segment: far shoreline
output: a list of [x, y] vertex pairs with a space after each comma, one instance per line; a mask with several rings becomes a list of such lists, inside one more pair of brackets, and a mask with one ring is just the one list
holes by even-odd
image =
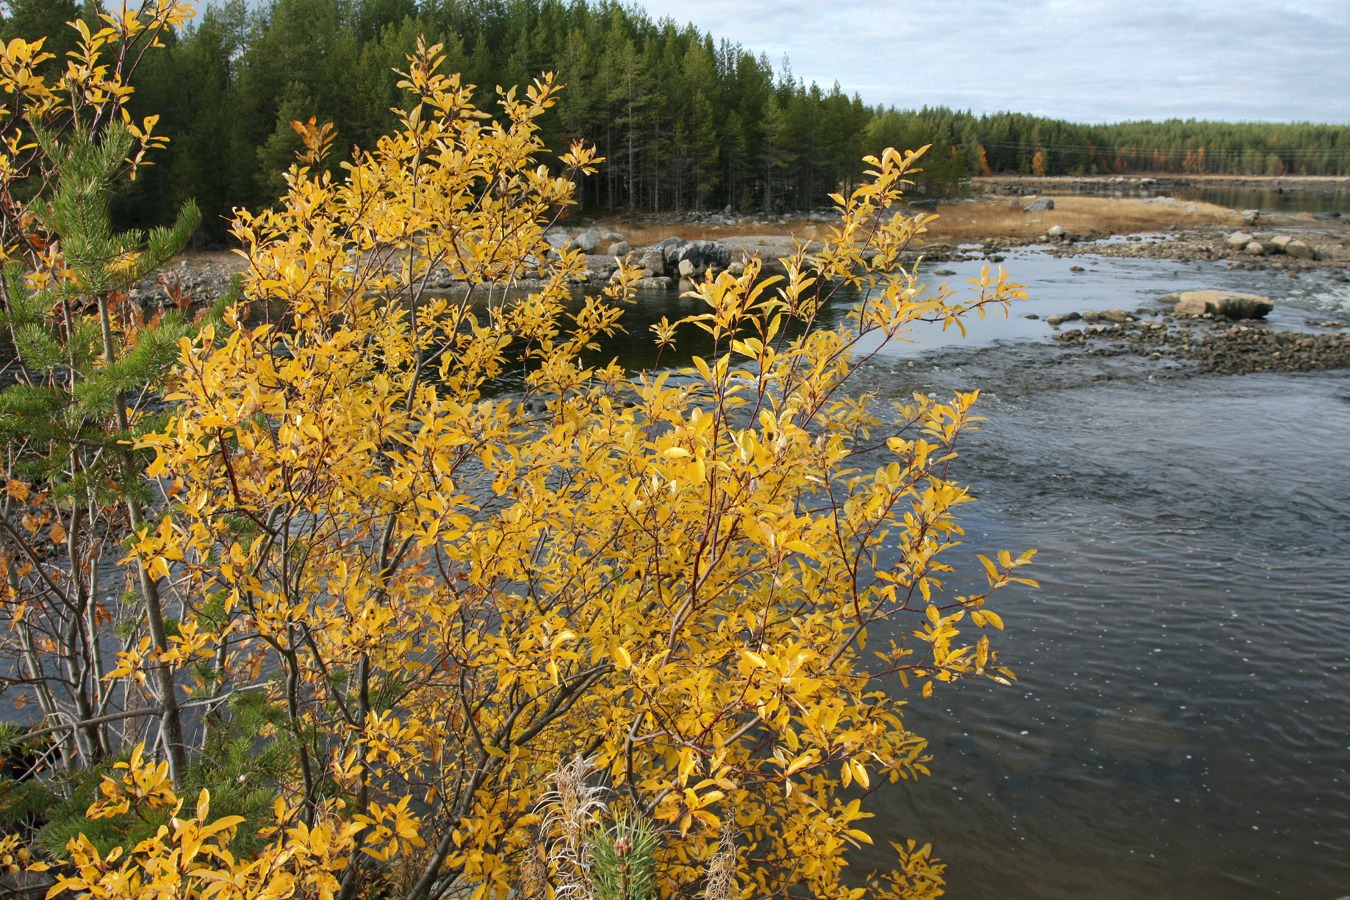
[[995, 188], [1022, 185], [1036, 185], [1043, 189], [1062, 188], [1066, 186], [1099, 186], [1105, 190], [1121, 185], [1152, 185], [1165, 188], [1193, 185], [1203, 186], [1246, 187], [1312, 192], [1350, 190], [1350, 176], [1320, 176], [1286, 175], [1266, 176], [1217, 174], [1133, 173], [1126, 175], [1068, 175], [1046, 176], [1024, 175], [991, 175], [972, 178], [971, 185], [977, 187], [983, 185]]

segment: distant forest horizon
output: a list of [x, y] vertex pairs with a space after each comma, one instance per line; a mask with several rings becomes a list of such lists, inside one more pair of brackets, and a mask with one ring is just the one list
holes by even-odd
[[[421, 37], [444, 46], [447, 67], [475, 86], [479, 108], [495, 112], [497, 86], [525, 85], [544, 72], [555, 72], [566, 88], [543, 126], [549, 146], [561, 151], [574, 139], [592, 143], [607, 160], [598, 174], [579, 183], [578, 200], [587, 214], [699, 211], [780, 212], [827, 206], [829, 194], [856, 184], [865, 168], [860, 159], [890, 146], [908, 150], [931, 144], [915, 193], [930, 196], [953, 194], [971, 177], [987, 175], [1153, 175], [1350, 176], [1350, 125], [1172, 120], [1088, 125], [1012, 112], [980, 114], [938, 106], [907, 109], [869, 105], [858, 94], [803, 81], [749, 48], [609, 0], [307, 0], [215, 0], [183, 31], [166, 36], [166, 47], [146, 55], [134, 80], [133, 116], [160, 115], [158, 130], [172, 142], [114, 201], [118, 219], [125, 226], [144, 227], [169, 221], [183, 200], [193, 198], [203, 210], [199, 244], [223, 244], [234, 207], [261, 208], [275, 202], [300, 142], [289, 122], [311, 118], [334, 123], [338, 134], [336, 166], [355, 148], [369, 147], [396, 123], [392, 109], [403, 105], [395, 74]], [[53, 73], [76, 38], [66, 21], [95, 14], [95, 0], [9, 0], [0, 16], [0, 39], [46, 37]]]

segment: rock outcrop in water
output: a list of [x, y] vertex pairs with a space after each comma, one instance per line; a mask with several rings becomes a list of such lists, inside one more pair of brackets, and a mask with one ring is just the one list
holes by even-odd
[[1273, 310], [1274, 302], [1266, 297], [1254, 294], [1219, 290], [1202, 290], [1168, 294], [1158, 299], [1161, 303], [1175, 303], [1174, 314], [1180, 317], [1198, 318], [1206, 315], [1234, 320], [1263, 318]]
[[1154, 320], [1090, 326], [1057, 332], [1053, 338], [1064, 348], [1081, 350], [1092, 356], [1113, 356], [1132, 355], [1178, 364], [1196, 371], [1224, 374], [1248, 374], [1262, 372], [1305, 371], [1350, 368], [1350, 334], [1342, 330], [1327, 332], [1277, 331], [1260, 324], [1232, 324], [1219, 319], [1170, 322]]

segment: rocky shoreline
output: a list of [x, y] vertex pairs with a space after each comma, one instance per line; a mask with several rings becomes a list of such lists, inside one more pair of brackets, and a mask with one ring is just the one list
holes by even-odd
[[[986, 242], [985, 250], [1006, 251], [1012, 247], [1045, 244], [1048, 252], [1057, 257], [1090, 256], [1167, 259], [1183, 262], [1226, 262], [1231, 269], [1285, 271], [1295, 275], [1312, 270], [1343, 270], [1350, 266], [1350, 224], [1337, 220], [1319, 220], [1310, 215], [1262, 215], [1251, 225], [1236, 230], [1219, 228], [1180, 228], [1145, 234], [1102, 237], [1048, 233], [1034, 240]], [[1339, 278], [1346, 279], [1345, 271], [1339, 271]]]
[[1251, 189], [1266, 190], [1279, 194], [1325, 193], [1350, 190], [1350, 177], [1201, 175], [1113, 176], [1108, 175], [1052, 176], [1002, 175], [980, 177], [972, 183], [978, 192], [986, 195], [1077, 194], [1158, 197], [1202, 189]]
[[[1094, 356], [1132, 355], [1191, 371], [1229, 374], [1350, 368], [1350, 320], [1307, 322], [1307, 331], [1282, 331], [1256, 319], [1233, 321], [1237, 315], [1263, 316], [1265, 312], [1202, 311], [1193, 319], [1164, 304], [1153, 308], [1051, 317], [1055, 343], [1067, 351]], [[1078, 236], [1050, 224], [1045, 234], [1029, 240], [994, 238], [975, 243], [926, 245], [914, 253], [930, 262], [984, 261], [998, 263], [1012, 249], [1032, 246], [1056, 257], [1109, 257], [1171, 259], [1186, 263], [1225, 263], [1229, 269], [1276, 271], [1295, 279], [1312, 272], [1332, 281], [1350, 282], [1350, 222], [1302, 214], [1250, 215], [1241, 230], [1220, 227], [1170, 229], [1155, 233], [1104, 237]], [[738, 271], [747, 257], [764, 259], [766, 271], [782, 270], [777, 260], [796, 251], [797, 239], [783, 235], [728, 235], [717, 240], [686, 240], [672, 236], [649, 246], [633, 248], [619, 232], [590, 227], [577, 230], [551, 229], [547, 238], [556, 249], [577, 249], [586, 254], [587, 268], [577, 287], [594, 290], [613, 278], [620, 256], [641, 271], [640, 288], [680, 293], [711, 271]], [[206, 302], [222, 294], [244, 261], [232, 253], [187, 255], [162, 278], [195, 301]], [[162, 284], [143, 284], [132, 295], [145, 306], [159, 305], [168, 294]], [[451, 291], [456, 285], [444, 273], [433, 273], [430, 286]], [[679, 221], [667, 223], [672, 233], [681, 230]], [[940, 277], [953, 273], [938, 267], [933, 273]]]
[[1093, 357], [1135, 356], [1162, 363], [1171, 368], [1196, 372], [1232, 375], [1272, 372], [1298, 372], [1350, 368], [1350, 336], [1344, 323], [1329, 322], [1309, 323], [1312, 330], [1306, 332], [1274, 329], [1256, 320], [1234, 322], [1216, 317], [1182, 321], [1155, 310], [1142, 312], [1123, 321], [1100, 322], [1054, 332], [1054, 340], [1065, 350]]

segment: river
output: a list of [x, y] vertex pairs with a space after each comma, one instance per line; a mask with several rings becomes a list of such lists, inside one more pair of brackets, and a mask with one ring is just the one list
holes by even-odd
[[[862, 373], [861, 388], [898, 399], [915, 390], [982, 389], [983, 429], [964, 442], [959, 473], [981, 499], [965, 515], [970, 550], [1039, 548], [1033, 573], [1041, 589], [1009, 591], [994, 607], [1004, 616], [1003, 659], [1020, 677], [1012, 687], [975, 683], [947, 686], [926, 702], [916, 698], [906, 723], [932, 741], [932, 778], [886, 788], [872, 800], [874, 837], [931, 839], [946, 863], [951, 898], [1336, 898], [1350, 893], [1350, 380], [1345, 372], [1235, 376], [1193, 376], [1141, 358], [1071, 356], [1052, 342], [1042, 318], [1054, 312], [1144, 305], [1170, 291], [1211, 286], [1255, 291], [1276, 298], [1275, 325], [1301, 329], [1311, 320], [1350, 319], [1350, 288], [1330, 276], [1229, 271], [1223, 265], [1101, 258], [1064, 260], [1033, 249], [1010, 255], [1004, 265], [1031, 293], [1009, 318], [977, 323], [968, 341], [933, 331], [891, 350]], [[954, 283], [976, 273], [978, 263], [950, 264]]]
[[1350, 477], [1350, 387], [1343, 373], [1096, 383], [1049, 387], [986, 403], [987, 428], [966, 447], [964, 472], [981, 500], [967, 522], [972, 546], [1039, 547], [1035, 574], [1042, 587], [999, 604], [1008, 628], [1003, 655], [1021, 676], [1013, 689], [963, 688], [914, 707], [910, 726], [934, 737], [934, 778], [886, 797], [887, 825], [933, 839], [951, 866], [952, 897], [1338, 897], [1350, 890], [1350, 607]]
[[978, 330], [979, 350], [942, 347], [900, 355], [866, 374], [869, 388], [903, 394], [923, 381], [940, 388], [982, 388], [987, 426], [964, 445], [962, 473], [980, 498], [967, 520], [969, 546], [1039, 550], [1035, 574], [1041, 585], [998, 604], [1008, 626], [1003, 657], [1020, 675], [1013, 689], [967, 684], [914, 707], [908, 724], [933, 740], [933, 778], [881, 796], [878, 829], [933, 840], [949, 867], [951, 898], [1338, 897], [1350, 892], [1350, 382], [1344, 372], [1237, 377], [1181, 376], [1146, 360], [1069, 358], [1045, 341], [1050, 329], [1021, 315], [1138, 304], [1171, 290], [1212, 285], [1253, 290], [1278, 299], [1276, 321], [1286, 327], [1350, 311], [1343, 284], [1151, 260], [1100, 260], [1073, 274], [1069, 262], [1030, 252], [1005, 263], [1031, 290], [1031, 300], [1014, 312], [1006, 338], [994, 338], [998, 322]]

